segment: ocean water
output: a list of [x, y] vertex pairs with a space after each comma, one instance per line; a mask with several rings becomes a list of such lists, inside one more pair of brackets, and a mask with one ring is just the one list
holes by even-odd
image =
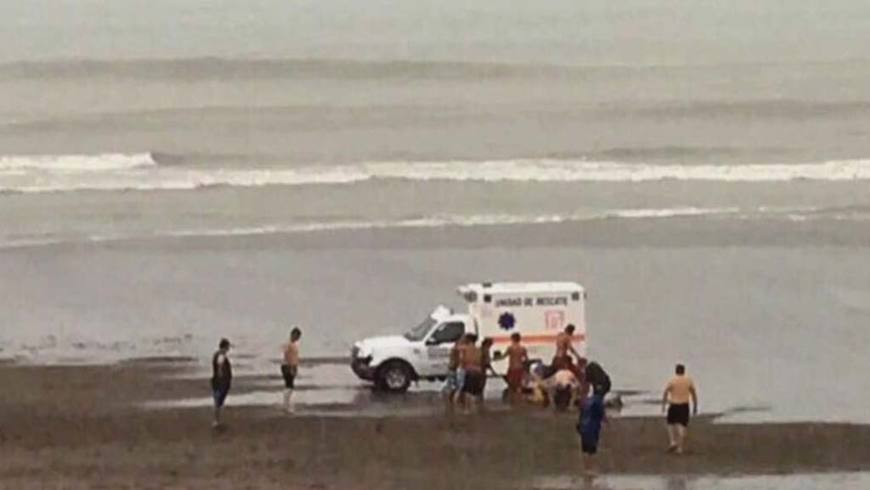
[[[387, 2], [120, 2], [21, 2], [3, 5], [0, 24], [0, 358], [32, 363], [89, 362], [172, 355], [206, 359], [219, 337], [231, 337], [242, 370], [269, 373], [291, 324], [304, 327], [304, 355], [323, 359], [345, 355], [355, 339], [407, 329], [439, 302], [459, 306], [455, 285], [479, 280], [580, 280], [590, 291], [590, 352], [613, 373], [618, 387], [638, 391], [627, 412], [649, 414], [674, 361], [685, 361], [701, 386], [703, 408], [732, 420], [868, 420], [863, 386], [870, 310], [870, 61], [870, 3], [836, 0], [818, 6], [760, 0], [698, 6], [676, 1], [577, 2], [549, 1], [521, 6], [494, 2], [418, 2], [400, 7]], [[311, 382], [355, 383], [317, 369]]]

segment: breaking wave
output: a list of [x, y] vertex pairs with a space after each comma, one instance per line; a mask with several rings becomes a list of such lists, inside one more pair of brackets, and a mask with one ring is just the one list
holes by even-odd
[[861, 159], [789, 164], [712, 164], [690, 165], [632, 163], [567, 159], [522, 159], [483, 161], [373, 162], [339, 165], [319, 165], [272, 167], [214, 167], [204, 161], [194, 165], [176, 164], [180, 159], [170, 157], [165, 165], [151, 153], [121, 154], [38, 156], [14, 156], [0, 157], [0, 192], [54, 192], [88, 190], [183, 190], [217, 186], [241, 187], [348, 184], [376, 180], [386, 180], [478, 182], [601, 182], [702, 181], [725, 182], [785, 182], [797, 180], [824, 181], [847, 181], [870, 180], [870, 160]]
[[44, 155], [0, 156], [0, 177], [4, 172], [29, 170], [34, 171], [67, 172], [100, 172], [124, 170], [146, 167], [155, 167], [156, 163], [150, 153], [136, 153], [132, 154], [114, 153], [86, 155]]
[[498, 214], [470, 215], [453, 215], [377, 221], [346, 221], [311, 223], [282, 226], [272, 226], [224, 229], [174, 231], [168, 232], [163, 236], [180, 237], [239, 236], [328, 231], [383, 229], [459, 227], [496, 226], [538, 224], [553, 224], [612, 219], [634, 219], [703, 216], [733, 214], [739, 212], [739, 208], [702, 208], [686, 207], [684, 208], [612, 210], [597, 214], [593, 213], [580, 214], [520, 215]]

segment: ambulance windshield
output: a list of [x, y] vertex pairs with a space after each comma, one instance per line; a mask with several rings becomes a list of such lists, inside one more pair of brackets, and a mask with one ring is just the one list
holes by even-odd
[[404, 334], [405, 338], [411, 341], [421, 341], [431, 329], [437, 322], [435, 319], [430, 316], [428, 316], [416, 327]]

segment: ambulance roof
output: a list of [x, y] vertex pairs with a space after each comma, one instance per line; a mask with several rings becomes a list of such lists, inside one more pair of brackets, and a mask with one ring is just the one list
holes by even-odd
[[583, 286], [575, 282], [502, 282], [498, 283], [474, 283], [459, 287], [459, 292], [463, 294], [468, 291], [472, 291], [480, 294], [484, 293], [495, 294], [528, 294], [541, 293], [564, 292], [581, 292], [584, 290]]

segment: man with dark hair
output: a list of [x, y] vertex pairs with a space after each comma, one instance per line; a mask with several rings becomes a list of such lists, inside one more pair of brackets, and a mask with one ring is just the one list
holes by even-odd
[[213, 372], [211, 382], [214, 404], [214, 416], [213, 427], [218, 428], [221, 424], [220, 417], [222, 408], [230, 389], [232, 377], [232, 369], [228, 354], [231, 345], [228, 339], [224, 338], [219, 341], [219, 348], [214, 354], [212, 360], [212, 368]]
[[574, 333], [576, 328], [572, 323], [565, 327], [564, 331], [559, 333], [556, 338], [556, 350], [552, 364], [554, 369], [559, 370], [567, 368], [571, 369], [573, 365], [573, 361], [570, 355], [571, 353], [575, 358], [580, 359], [581, 357], [574, 347], [572, 342]]
[[586, 365], [585, 370], [584, 382], [588, 385], [591, 386], [594, 391], [604, 397], [611, 389], [611, 381], [609, 376], [600, 364], [596, 361], [592, 361]]
[[477, 406], [481, 399], [485, 382], [483, 350], [476, 345], [478, 336], [472, 333], [466, 336], [466, 342], [460, 351], [460, 366], [465, 374], [465, 378], [460, 396], [461, 403], [467, 411], [470, 405]]
[[492, 366], [493, 358], [492, 348], [494, 344], [494, 340], [490, 337], [484, 337], [481, 343], [481, 366], [484, 374], [488, 373], [497, 374]]
[[465, 380], [465, 373], [460, 364], [461, 353], [467, 341], [468, 334], [463, 334], [454, 344], [449, 352], [448, 365], [448, 374], [442, 390], [448, 409], [451, 409], [453, 405], [458, 404], [463, 388]]
[[521, 334], [516, 332], [511, 335], [511, 344], [506, 348], [504, 354], [498, 358], [508, 357], [508, 367], [506, 375], [506, 381], [508, 385], [509, 395], [509, 400], [512, 402], [516, 401], [522, 394], [523, 383], [526, 372], [526, 364], [528, 360], [528, 352], [521, 342]]
[[292, 400], [292, 395], [295, 388], [295, 379], [298, 373], [300, 359], [299, 352], [299, 341], [302, 335], [301, 330], [297, 327], [291, 329], [289, 342], [284, 349], [284, 356], [281, 368], [281, 372], [285, 383], [284, 402], [284, 410], [289, 414], [294, 413], [294, 406]]
[[667, 419], [669, 442], [668, 451], [682, 454], [690, 416], [690, 401], [692, 405], [692, 413], [697, 416], [698, 410], [698, 401], [697, 392], [693, 380], [685, 374], [685, 365], [677, 364], [675, 368], [675, 375], [666, 385], [662, 399], [662, 411], [667, 413]]

